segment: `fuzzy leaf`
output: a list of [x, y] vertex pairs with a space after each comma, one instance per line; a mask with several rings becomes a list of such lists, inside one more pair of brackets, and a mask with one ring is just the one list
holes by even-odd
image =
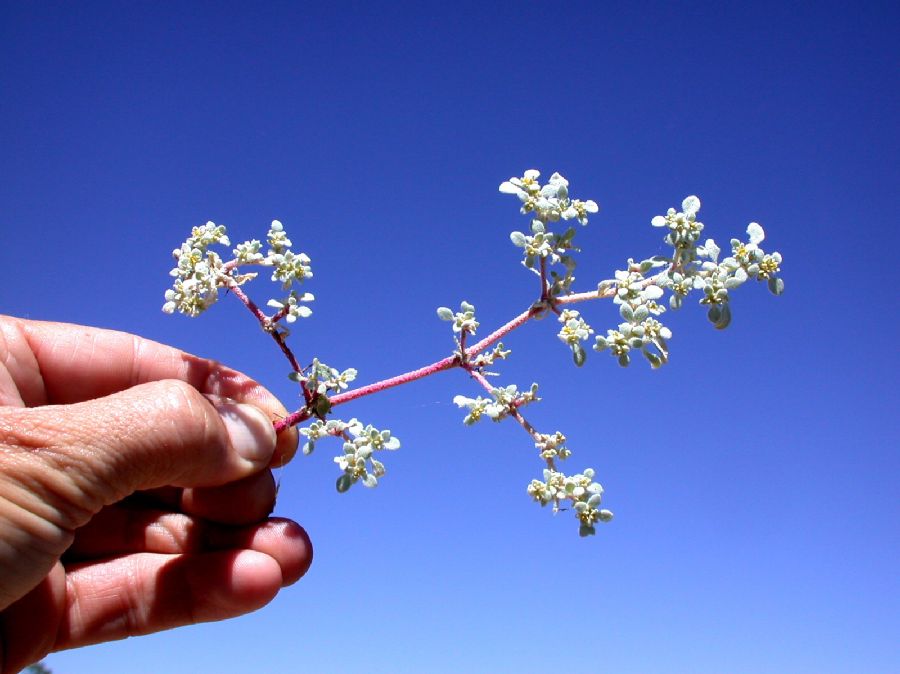
[[336, 488], [338, 492], [343, 493], [345, 492], [352, 486], [353, 482], [352, 478], [346, 473], [339, 476], [336, 482]]
[[575, 365], [579, 367], [583, 366], [586, 358], [586, 352], [580, 344], [576, 344], [572, 346], [573, 353], [573, 357]]

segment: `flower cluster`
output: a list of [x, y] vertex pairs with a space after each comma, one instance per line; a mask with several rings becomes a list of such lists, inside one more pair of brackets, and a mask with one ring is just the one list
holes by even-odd
[[731, 323], [730, 292], [750, 279], [766, 280], [770, 291], [777, 296], [784, 290], [783, 280], [777, 276], [782, 259], [780, 252], [766, 253], [759, 245], [765, 238], [764, 230], [757, 222], [750, 223], [747, 228], [748, 240], [731, 239], [732, 255], [719, 262], [720, 249], [713, 239], [708, 239], [701, 245], [697, 244], [704, 225], [696, 221], [696, 214], [701, 205], [698, 197], [687, 197], [682, 204], [682, 213], [670, 208], [667, 215], [654, 217], [651, 222], [654, 226], [670, 228], [665, 240], [676, 249], [670, 266], [657, 280], [659, 287], [671, 289], [670, 306], [676, 310], [682, 305], [684, 297], [693, 289], [703, 293], [700, 303], [708, 306], [707, 317], [717, 329], [725, 329]]
[[473, 399], [460, 395], [454, 396], [453, 401], [458, 407], [467, 409], [468, 413], [463, 420], [466, 425], [471, 425], [486, 416], [494, 421], [499, 421], [508, 416], [511, 411], [529, 403], [539, 400], [537, 396], [538, 385], [534, 382], [529, 390], [520, 392], [515, 384], [504, 387], [498, 387], [491, 390], [491, 398], [478, 397]]
[[[341, 471], [336, 486], [342, 493], [358, 482], [373, 488], [386, 471], [375, 452], [398, 449], [401, 443], [389, 432], [353, 419], [347, 422], [331, 417], [332, 407], [381, 390], [452, 368], [460, 368], [487, 392], [488, 396], [455, 396], [452, 401], [466, 412], [463, 422], [469, 426], [485, 417], [498, 421], [511, 418], [528, 433], [546, 466], [541, 480], [531, 480], [526, 492], [541, 505], [552, 505], [554, 511], [573, 510], [582, 536], [594, 534], [596, 523], [610, 521], [613, 513], [600, 507], [603, 489], [594, 479], [593, 468], [571, 476], [559, 471], [556, 464], [572, 455], [563, 432], [541, 433], [525, 417], [520, 408], [537, 400], [537, 384], [522, 392], [515, 385], [495, 386], [488, 381], [486, 368], [510, 356], [500, 339], [527, 321], [556, 313], [560, 327], [556, 337], [572, 351], [574, 362], [581, 367], [587, 358], [584, 344], [594, 336], [594, 351], [609, 351], [623, 367], [639, 351], [655, 369], [668, 361], [671, 332], [659, 319], [667, 308], [678, 309], [690, 292], [697, 291], [715, 328], [725, 328], [731, 321], [731, 292], [751, 279], [766, 282], [771, 293], [782, 294], [785, 285], [779, 275], [782, 255], [761, 250], [765, 235], [759, 223], [749, 223], [746, 241], [731, 239], [731, 254], [719, 261], [721, 250], [712, 238], [701, 242], [705, 225], [697, 219], [702, 202], [694, 195], [683, 200], [680, 211], [673, 208], [651, 219], [651, 226], [666, 230], [664, 240], [672, 249], [671, 256], [656, 256], [637, 262], [629, 258], [626, 267], [591, 291], [575, 293], [575, 226], [554, 232], [555, 223], [577, 220], [583, 226], [598, 209], [597, 202], [570, 198], [568, 181], [556, 172], [542, 185], [539, 172], [533, 169], [501, 183], [499, 192], [515, 195], [530, 221], [530, 233], [512, 231], [510, 241], [522, 251], [522, 264], [540, 278], [540, 293], [527, 310], [472, 346], [466, 340], [480, 328], [473, 305], [463, 300], [458, 311], [439, 306], [437, 316], [451, 324], [458, 351], [430, 365], [349, 391], [358, 374], [354, 367], [340, 371], [315, 359], [304, 369], [285, 342], [288, 325], [311, 315], [312, 293], [295, 291], [292, 286], [313, 277], [310, 257], [294, 250], [281, 222], [273, 220], [264, 243], [255, 239], [238, 244], [227, 262], [209, 248], [214, 245], [231, 246], [224, 227], [211, 222], [193, 229], [190, 236], [175, 252], [174, 284], [166, 293], [163, 311], [197, 316], [217, 301], [221, 287], [228, 289], [249, 309], [287, 357], [302, 393], [302, 407], [276, 424], [276, 428], [310, 421], [300, 432], [306, 439], [301, 451], [310, 455], [320, 439], [330, 436], [342, 440], [342, 452], [333, 459]], [[275, 313], [267, 315], [239, 288], [258, 274], [240, 270], [246, 266], [271, 267], [271, 278], [287, 293], [266, 303]], [[612, 297], [622, 321], [598, 336], [574, 303]]]
[[561, 312], [558, 319], [562, 326], [558, 334], [559, 339], [572, 350], [575, 363], [579, 366], [583, 365], [586, 358], [586, 353], [581, 344], [582, 341], [586, 341], [594, 331], [587, 323], [577, 310], [568, 309]]
[[552, 468], [556, 458], [563, 460], [567, 458], [572, 454], [565, 445], [567, 437], [557, 430], [553, 435], [547, 434], [538, 434], [535, 443], [536, 448], [539, 450], [541, 458], [548, 462], [548, 466]]
[[347, 423], [345, 441], [343, 445], [343, 454], [333, 459], [344, 472], [336, 481], [338, 492], [344, 492], [358, 481], [369, 488], [377, 486], [379, 478], [385, 474], [384, 464], [372, 456], [376, 451], [397, 449], [401, 446], [399, 439], [392, 436], [390, 430], [379, 430], [371, 425], [362, 426], [357, 420], [353, 419]]
[[285, 319], [289, 323], [293, 323], [299, 318], [304, 318], [308, 317], [313, 313], [310, 307], [300, 303], [313, 301], [314, 297], [312, 293], [306, 292], [299, 294], [293, 289], [286, 299], [280, 301], [271, 298], [267, 303], [267, 306], [277, 309], [279, 314], [283, 314]]
[[345, 390], [349, 387], [349, 383], [355, 380], [358, 374], [356, 368], [350, 368], [340, 371], [321, 362], [315, 358], [307, 370], [305, 380], [307, 389], [321, 395], [326, 395], [332, 392]]
[[588, 214], [598, 213], [598, 205], [592, 200], [583, 201], [570, 199], [568, 193], [568, 181], [558, 173], [552, 174], [547, 183], [542, 186], [539, 182], [540, 172], [532, 169], [525, 172], [522, 178], [513, 177], [499, 186], [499, 192], [517, 195], [522, 203], [521, 210], [523, 214], [532, 213], [534, 218], [544, 223], [575, 219], [582, 225], [586, 225], [588, 221]]
[[224, 264], [217, 252], [207, 250], [211, 244], [230, 245], [225, 228], [210, 221], [201, 226], [194, 227], [190, 236], [179, 248], [172, 251], [177, 263], [170, 273], [175, 279], [173, 286], [165, 292], [165, 301], [163, 311], [170, 314], [176, 311], [192, 317], [196, 317], [216, 302], [224, 273]]
[[668, 360], [668, 346], [666, 340], [671, 338], [671, 331], [655, 317], [664, 312], [665, 308], [656, 302], [665, 293], [661, 287], [650, 282], [644, 275], [648, 271], [665, 263], [655, 259], [647, 260], [637, 263], [629, 258], [627, 270], [615, 272], [613, 303], [619, 305], [620, 314], [624, 322], [619, 324], [617, 329], [609, 329], [606, 336], [597, 336], [594, 347], [596, 351], [609, 351], [623, 367], [629, 365], [632, 351], [639, 350], [654, 368], [659, 367]]
[[682, 201], [682, 211], [678, 211], [674, 208], [669, 208], [665, 216], [655, 216], [651, 221], [651, 225], [655, 227], [667, 227], [669, 230], [664, 241], [678, 250], [684, 250], [694, 248], [704, 227], [703, 223], [697, 221], [696, 217], [701, 205], [700, 199], [695, 196], [689, 196]]
[[445, 321], [449, 321], [453, 323], [452, 329], [454, 333], [466, 333], [474, 335], [479, 324], [475, 317], [475, 306], [463, 300], [460, 305], [460, 311], [455, 313], [450, 309], [446, 307], [438, 307], [437, 314], [440, 319]]
[[[523, 265], [538, 274], [547, 287], [542, 289], [542, 295], [558, 296], [568, 291], [574, 281], [575, 259], [570, 253], [579, 251], [573, 243], [575, 228], [569, 228], [561, 233], [552, 232], [548, 226], [560, 220], [576, 220], [583, 225], [588, 224], [588, 215], [598, 212], [598, 205], [592, 200], [583, 201], [569, 198], [568, 181], [558, 173], [554, 173], [544, 186], [539, 181], [540, 173], [536, 170], [527, 170], [521, 178], [511, 178], [500, 185], [499, 192], [516, 195], [522, 203], [521, 212], [532, 216], [530, 236], [517, 230], [510, 233], [510, 239], [515, 246], [523, 249]], [[562, 270], [548, 269], [548, 265], [560, 265]]]
[[599, 522], [609, 522], [614, 515], [611, 511], [598, 508], [601, 502], [603, 489], [599, 483], [593, 481], [594, 470], [589, 468], [579, 474], [568, 476], [558, 471], [548, 468], [543, 471], [544, 480], [532, 480], [527, 489], [528, 494], [543, 506], [552, 503], [554, 512], [561, 510], [561, 502], [566, 501], [570, 502], [580, 523], [579, 532], [581, 536], [595, 535], [595, 524]]
[[333, 458], [343, 472], [337, 480], [337, 491], [344, 492], [360, 480], [365, 487], [377, 487], [378, 479], [386, 473], [383, 463], [373, 457], [375, 451], [399, 449], [400, 445], [399, 439], [392, 436], [390, 430], [380, 430], [370, 425], [364, 426], [355, 418], [347, 422], [336, 419], [331, 419], [327, 421], [315, 420], [307, 427], [300, 429], [300, 433], [308, 438], [302, 449], [305, 455], [311, 454], [318, 440], [327, 436], [343, 438], [343, 453]]
[[503, 342], [498, 342], [490, 351], [480, 353], [469, 360], [473, 368], [481, 369], [487, 366], [493, 365], [496, 360], [506, 360], [511, 353], [511, 350], [505, 348]]
[[303, 454], [308, 455], [314, 451], [316, 442], [321, 439], [330, 436], [336, 437], [341, 436], [347, 427], [347, 423], [337, 419], [329, 419], [326, 421], [319, 419], [314, 419], [308, 427], [301, 427], [298, 432], [307, 438], [301, 449]]
[[[219, 297], [218, 288], [233, 288], [255, 278], [257, 273], [238, 273], [237, 269], [243, 265], [251, 265], [273, 267], [272, 280], [280, 282], [284, 290], [290, 290], [292, 284], [313, 277], [309, 257], [304, 253], [295, 253], [290, 249], [292, 244], [279, 220], [273, 220], [267, 238], [269, 249], [265, 255], [261, 252], [262, 243], [255, 239], [237, 244], [233, 251], [234, 258], [226, 264], [219, 254], [207, 249], [214, 244], [226, 246], [231, 245], [224, 226], [210, 222], [193, 228], [191, 235], [173, 254], [178, 263], [169, 274], [175, 278], [172, 288], [166, 290], [163, 311], [170, 314], [176, 311], [195, 318], [215, 303]], [[309, 293], [297, 294], [293, 290], [287, 298], [270, 300], [267, 305], [279, 309], [278, 320], [283, 317], [289, 323], [311, 314], [311, 310], [298, 303], [313, 301], [313, 295]], [[269, 323], [264, 326], [270, 330], [274, 326]], [[281, 329], [282, 334], [287, 334], [287, 329]]]

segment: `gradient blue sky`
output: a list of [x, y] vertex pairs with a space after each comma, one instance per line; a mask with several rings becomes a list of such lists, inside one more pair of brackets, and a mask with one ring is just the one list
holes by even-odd
[[[276, 217], [314, 261], [315, 314], [296, 332], [299, 356], [357, 368], [364, 384], [449, 354], [453, 343], [433, 309], [468, 299], [487, 330], [529, 306], [534, 287], [507, 235], [528, 225], [498, 183], [531, 167], [568, 176], [575, 196], [597, 199], [603, 210], [580, 236], [582, 286], [590, 288], [631, 256], [644, 257], [664, 250], [649, 218], [699, 193], [708, 234], [724, 244], [754, 220], [764, 224], [768, 245], [783, 252], [787, 292], [776, 300], [762, 286], [739, 289], [731, 329], [717, 333], [693, 304], [667, 319], [674, 332], [671, 363], [659, 372], [637, 364], [625, 371], [596, 353], [577, 371], [549, 321], [528, 326], [506, 341], [514, 350], [501, 382], [542, 385], [544, 400], [530, 414], [540, 427], [569, 435], [574, 469], [593, 464], [617, 519], [581, 541], [569, 512], [555, 518], [529, 501], [523, 488], [542, 468], [526, 436], [512, 423], [465, 428], [451, 398], [478, 390], [456, 371], [362, 401], [341, 411], [393, 430], [403, 441], [380, 488], [337, 495], [329, 444], [282, 470], [278, 512], [306, 524], [317, 548], [310, 574], [260, 612], [240, 619], [53, 655], [47, 661], [57, 674], [294, 671], [337, 673], [601, 671], [627, 673], [884, 673], [900, 671], [900, 525], [898, 521], [898, 325], [892, 256], [897, 250], [898, 60], [896, 3], [676, 3], [102, 3], [5, 2], [0, 5], [0, 223], [4, 277], [0, 311], [25, 317], [76, 322], [130, 331], [224, 361], [253, 375], [293, 405], [284, 362], [234, 301], [196, 322], [160, 313], [171, 252], [192, 226], [210, 219], [227, 225], [236, 240], [261, 236]], [[618, 322], [613, 305], [596, 303], [585, 314], [598, 330]]]

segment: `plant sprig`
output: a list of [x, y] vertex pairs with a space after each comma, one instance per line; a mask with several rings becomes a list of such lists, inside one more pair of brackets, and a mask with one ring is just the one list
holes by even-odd
[[[437, 316], [451, 325], [456, 347], [451, 354], [424, 366], [375, 383], [350, 389], [358, 371], [352, 367], [340, 371], [315, 359], [303, 368], [288, 344], [289, 325], [312, 315], [313, 294], [294, 288], [314, 277], [309, 256], [292, 250], [293, 245], [279, 220], [271, 222], [265, 254], [260, 240], [248, 240], [235, 246], [232, 258], [226, 261], [210, 246], [231, 246], [225, 227], [211, 222], [194, 228], [186, 241], [175, 251], [174, 283], [165, 295], [163, 311], [197, 317], [218, 301], [221, 289], [231, 290], [276, 343], [291, 366], [290, 377], [300, 385], [301, 407], [274, 424], [277, 431], [312, 420], [301, 432], [307, 439], [302, 452], [311, 454], [317, 441], [328, 436], [343, 440], [342, 451], [334, 460], [342, 471], [335, 484], [342, 493], [358, 482], [374, 488], [387, 470], [374, 453], [399, 448], [401, 442], [389, 432], [353, 419], [345, 422], [332, 416], [336, 406], [450, 369], [462, 369], [486, 394], [474, 398], [456, 395], [453, 402], [466, 411], [464, 421], [468, 426], [486, 418], [496, 421], [512, 418], [527, 432], [544, 463], [543, 480], [533, 479], [526, 491], [539, 504], [574, 511], [581, 536], [594, 534], [596, 523], [610, 521], [613, 513], [600, 507], [603, 490], [591, 468], [567, 476], [557, 465], [571, 455], [562, 432], [540, 433], [526, 418], [520, 408], [538, 400], [536, 383], [521, 392], [515, 384], [495, 386], [487, 377], [496, 374], [487, 370], [511, 355], [500, 340], [529, 321], [554, 313], [561, 325], [557, 337], [571, 352], [576, 366], [585, 364], [592, 335], [594, 351], [610, 353], [623, 367], [638, 353], [655, 369], [667, 363], [672, 332], [659, 318], [668, 309], [679, 309], [690, 292], [699, 291], [710, 322], [719, 330], [731, 323], [730, 292], [751, 280], [765, 281], [772, 294], [780, 295], [785, 287], [780, 276], [781, 254], [765, 252], [759, 245], [766, 237], [760, 224], [749, 223], [746, 241], [731, 239], [731, 254], [719, 261], [721, 250], [713, 239], [700, 240], [704, 225], [696, 219], [702, 203], [695, 195], [683, 200], [680, 211], [673, 208], [651, 220], [651, 226], [666, 230], [664, 240], [672, 249], [671, 256], [655, 256], [638, 262], [632, 260], [593, 290], [574, 292], [577, 247], [573, 244], [577, 229], [568, 225], [560, 232], [557, 225], [574, 221], [583, 226], [600, 209], [595, 201], [570, 198], [568, 181], [556, 172], [542, 185], [539, 171], [531, 170], [500, 184], [500, 192], [518, 197], [521, 213], [530, 217], [530, 233], [512, 231], [510, 241], [522, 251], [522, 265], [537, 276], [539, 291], [531, 306], [472, 345], [480, 325], [473, 305], [463, 300], [458, 311], [439, 306]], [[597, 335], [582, 314], [569, 305], [611, 297], [623, 322]], [[265, 302], [274, 312], [266, 313], [241, 288], [259, 275], [247, 267], [265, 267], [286, 294]]]

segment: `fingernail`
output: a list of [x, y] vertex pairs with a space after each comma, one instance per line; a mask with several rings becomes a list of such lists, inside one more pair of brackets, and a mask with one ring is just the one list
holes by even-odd
[[276, 435], [272, 424], [263, 411], [252, 405], [237, 403], [221, 403], [216, 406], [217, 411], [225, 424], [232, 446], [241, 457], [256, 467], [267, 465], [271, 459], [276, 443]]

